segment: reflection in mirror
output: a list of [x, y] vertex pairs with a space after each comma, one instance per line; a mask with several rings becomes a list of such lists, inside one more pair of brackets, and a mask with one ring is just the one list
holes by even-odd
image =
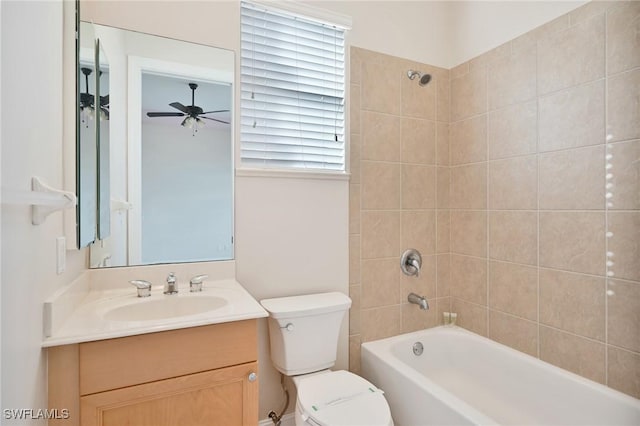
[[234, 52], [100, 25], [93, 26], [108, 59], [110, 172], [111, 235], [91, 245], [90, 267], [100, 267], [199, 261], [226, 260], [233, 258], [233, 137], [232, 116], [233, 104]]
[[97, 162], [98, 166], [97, 177], [97, 214], [98, 218], [97, 231], [97, 238], [103, 240], [109, 236], [110, 232], [110, 187], [109, 183], [110, 167], [109, 151], [110, 153], [109, 134], [109, 75], [108, 60], [98, 38], [96, 47], [98, 58], [96, 67], [99, 71], [97, 78], [97, 96], [100, 102], [96, 102], [95, 112], [96, 116], [96, 124], [99, 126], [97, 134], [98, 142]]
[[82, 22], [80, 26], [78, 57], [78, 91], [76, 151], [77, 162], [76, 167], [76, 191], [78, 202], [76, 211], [77, 227], [77, 244], [79, 248], [84, 247], [94, 242], [96, 238], [97, 210], [97, 202], [98, 202], [96, 181], [97, 177], [97, 125], [95, 106], [97, 75], [95, 67], [96, 59], [95, 37], [92, 25]]

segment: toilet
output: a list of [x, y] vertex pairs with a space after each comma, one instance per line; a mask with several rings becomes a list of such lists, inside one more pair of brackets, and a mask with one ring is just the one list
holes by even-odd
[[295, 425], [333, 426], [342, 425], [393, 426], [389, 407], [382, 391], [363, 378], [345, 370], [334, 371], [330, 370], [336, 360], [338, 339], [342, 321], [345, 313], [352, 304], [348, 296], [338, 292], [315, 294], [261, 300], [261, 304], [270, 314], [268, 319], [272, 362], [275, 368], [285, 375], [290, 376], [297, 389], [297, 398], [295, 410]]

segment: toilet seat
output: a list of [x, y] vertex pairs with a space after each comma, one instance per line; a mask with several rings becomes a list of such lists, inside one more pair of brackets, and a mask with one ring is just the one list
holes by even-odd
[[298, 391], [297, 407], [298, 413], [304, 421], [312, 425], [325, 426], [350, 425], [384, 426], [393, 425], [390, 410], [382, 391], [363, 378], [347, 371], [339, 370], [315, 375], [301, 379], [297, 385]]

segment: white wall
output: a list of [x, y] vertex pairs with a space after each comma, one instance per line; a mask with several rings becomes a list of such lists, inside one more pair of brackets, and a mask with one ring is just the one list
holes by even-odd
[[[348, 218], [347, 181], [288, 180], [242, 176], [236, 182], [237, 276], [256, 298], [333, 289], [347, 290], [347, 224]], [[2, 25], [2, 186], [27, 189], [31, 175], [38, 175], [54, 186], [61, 186], [64, 173], [62, 163], [62, 7], [60, 1], [14, 2], [0, 1]], [[62, 215], [56, 213], [40, 226], [31, 226], [28, 206], [2, 206], [2, 290], [1, 295], [2, 335], [2, 408], [37, 408], [46, 406], [45, 362], [39, 346], [42, 335], [42, 301], [56, 289], [76, 277], [85, 268], [86, 252], [68, 252], [66, 274], [55, 275], [55, 237], [63, 235]], [[357, 46], [448, 68], [532, 28], [544, 19], [560, 15], [567, 8], [550, 2], [536, 3], [550, 12], [531, 20], [531, 8], [525, 13], [498, 13], [490, 4], [483, 6], [494, 12], [480, 13], [481, 3], [469, 5], [429, 2], [341, 2], [328, 1], [312, 3], [353, 17], [352, 42]], [[101, 23], [239, 51], [239, 1], [202, 2], [169, 1], [83, 2], [84, 17]], [[261, 419], [269, 409], [280, 409], [279, 378], [267, 359], [266, 327], [262, 321], [260, 337], [261, 385]], [[37, 123], [24, 119], [24, 112], [33, 108], [34, 99], [38, 106]], [[338, 365], [346, 366], [346, 327]], [[475, 31], [492, 29], [492, 37], [483, 40]], [[479, 41], [470, 40], [475, 33]], [[474, 48], [465, 49], [473, 41]]]
[[447, 67], [451, 68], [500, 45], [580, 6], [587, 1], [454, 1], [449, 3], [451, 18], [453, 24], [451, 28], [449, 46], [451, 54]]
[[[55, 1], [37, 2], [1, 1], [2, 110], [2, 186], [11, 189], [29, 190], [31, 176], [40, 176], [47, 183], [55, 187], [62, 187], [63, 180], [62, 161], [63, 152], [62, 123], [62, 3]], [[56, 275], [56, 237], [64, 235], [62, 213], [53, 213], [42, 226], [31, 225], [30, 206], [2, 205], [2, 259], [1, 310], [2, 408], [46, 408], [46, 361], [41, 347], [43, 301], [58, 288], [76, 278], [85, 266], [86, 252], [68, 251], [66, 273]], [[3, 421], [2, 424], [34, 424], [29, 421]], [[35, 27], [38, 31], [24, 31]]]
[[142, 183], [141, 188], [142, 232], [142, 260], [144, 264], [164, 263], [171, 261], [191, 262], [212, 259], [228, 260], [234, 256], [231, 242], [233, 222], [231, 213], [233, 202], [231, 134], [229, 126], [215, 128], [211, 125], [201, 128], [194, 136], [191, 130], [174, 123], [152, 123], [145, 119], [142, 126]]

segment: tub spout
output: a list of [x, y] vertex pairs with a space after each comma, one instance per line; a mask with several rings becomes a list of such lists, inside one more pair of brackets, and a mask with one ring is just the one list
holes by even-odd
[[407, 300], [411, 303], [419, 305], [421, 310], [427, 310], [429, 309], [429, 305], [427, 299], [412, 292], [408, 296]]

